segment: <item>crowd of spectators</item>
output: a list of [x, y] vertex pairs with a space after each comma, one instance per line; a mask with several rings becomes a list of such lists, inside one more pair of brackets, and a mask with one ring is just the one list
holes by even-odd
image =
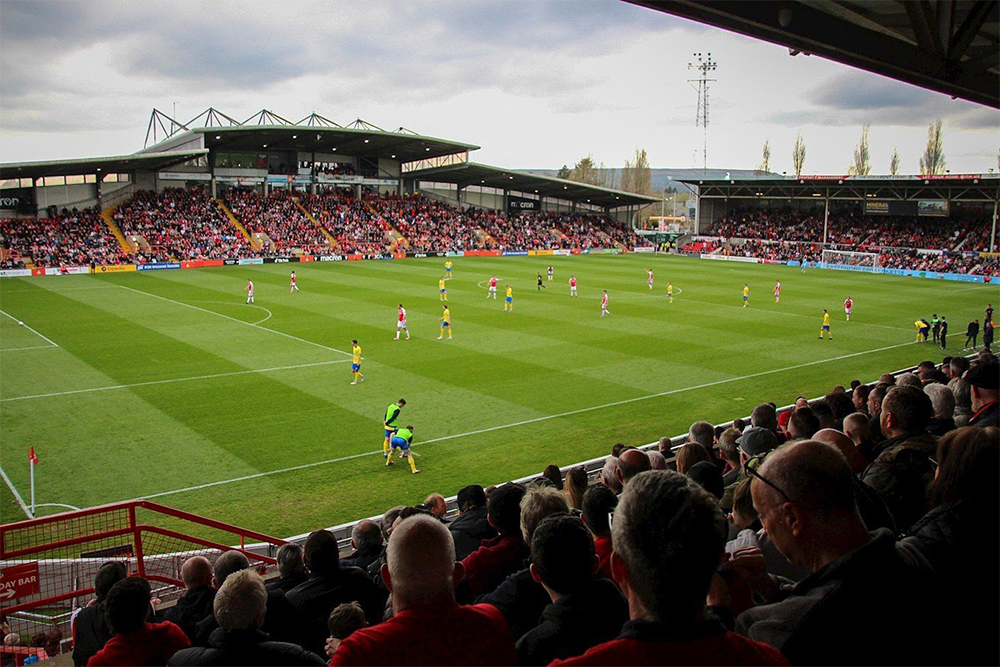
[[296, 205], [291, 192], [278, 188], [265, 196], [247, 188], [232, 188], [225, 193], [224, 199], [230, 210], [251, 235], [260, 234], [266, 236], [270, 244], [266, 249], [276, 254], [288, 254], [294, 249], [318, 253], [327, 251], [331, 247], [322, 232]]
[[364, 254], [380, 254], [390, 251], [392, 241], [389, 235], [389, 226], [371, 207], [368, 199], [355, 197], [348, 190], [332, 189], [316, 195], [306, 194], [300, 195], [300, 201], [310, 213], [334, 238], [337, 244], [336, 251], [343, 254], [359, 253]]
[[529, 483], [463, 487], [458, 494], [458, 516], [449, 518], [443, 496], [433, 493], [419, 504], [394, 506], [378, 521], [361, 521], [353, 529], [350, 554], [341, 557], [334, 534], [321, 529], [277, 552], [278, 576], [265, 583], [240, 551], [189, 558], [180, 569], [186, 592], [175, 605], [159, 605], [147, 583], [113, 562], [102, 567], [95, 582], [95, 601], [77, 614], [73, 630], [75, 664], [475, 665], [806, 664], [996, 664], [1000, 656], [995, 633], [1000, 621], [1000, 571], [995, 562], [1000, 532], [990, 529], [1000, 497], [996, 474], [1000, 460], [1000, 363], [985, 349], [974, 356], [923, 362], [912, 373], [882, 375], [877, 384], [834, 387], [822, 400], [799, 399], [786, 411], [764, 402], [726, 427], [695, 421], [681, 445], [666, 437], [648, 452], [618, 443], [593, 482], [581, 466], [564, 472], [554, 465]]
[[141, 236], [149, 247], [148, 253], [140, 244], [136, 261], [165, 261], [215, 259], [238, 256], [249, 250], [249, 246], [227, 218], [206, 190], [199, 188], [170, 188], [157, 193], [141, 189], [116, 209], [114, 219], [121, 232], [127, 236]]
[[25, 269], [27, 259], [38, 268], [66, 266], [84, 266], [93, 262], [97, 264], [111, 264], [121, 262], [126, 256], [97, 209], [87, 209], [83, 211], [66, 212], [53, 219], [15, 218], [0, 219], [0, 247], [4, 247], [4, 258], [0, 265], [0, 269]]

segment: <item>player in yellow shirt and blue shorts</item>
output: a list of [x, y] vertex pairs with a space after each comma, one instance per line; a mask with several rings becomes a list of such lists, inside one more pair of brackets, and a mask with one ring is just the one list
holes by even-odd
[[748, 307], [749, 303], [749, 287], [746, 282], [743, 289], [743, 306], [744, 308]]
[[504, 312], [512, 312], [513, 308], [512, 301], [512, 289], [508, 284], [506, 287], [506, 293], [504, 305]]
[[445, 277], [442, 277], [439, 281], [439, 292], [441, 301], [447, 301], [447, 290], [445, 284]]
[[823, 320], [819, 337], [819, 339], [823, 339], [825, 331], [830, 340], [832, 340], [832, 337], [830, 321], [830, 316], [827, 310], [825, 308], [823, 311]]
[[448, 340], [452, 339], [452, 331], [450, 317], [450, 311], [447, 305], [443, 305], [443, 314], [440, 320], [440, 334], [438, 340], [443, 338], [445, 331], [448, 331]]
[[350, 384], [355, 385], [364, 381], [364, 375], [360, 373], [362, 358], [362, 350], [359, 345], [357, 340], [352, 340], [352, 354], [351, 369], [354, 376], [354, 381]]
[[446, 271], [446, 275], [447, 279], [451, 279], [452, 275], [452, 271], [453, 263], [449, 258], [444, 264]]

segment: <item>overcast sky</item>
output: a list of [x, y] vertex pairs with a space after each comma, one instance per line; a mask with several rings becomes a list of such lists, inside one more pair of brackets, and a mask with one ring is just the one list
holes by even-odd
[[930, 121], [944, 119], [947, 166], [955, 173], [996, 170], [1000, 112], [812, 57], [789, 57], [787, 49], [612, 0], [468, 0], [329, 2], [193, 2], [2, 0], [0, 7], [0, 162], [130, 153], [141, 148], [152, 107], [186, 121], [211, 105], [242, 121], [263, 107], [295, 121], [315, 111], [344, 124], [360, 117], [388, 130], [403, 126], [419, 133], [481, 145], [473, 160], [514, 168], [556, 168], [589, 153], [609, 166], [620, 166], [637, 146], [647, 148], [653, 167], [700, 167], [701, 130], [694, 128], [696, 99], [687, 65], [694, 51], [711, 51], [719, 63], [710, 103], [709, 167], [751, 168], [759, 162], [763, 139], [770, 138], [773, 171], [791, 170], [791, 145], [800, 130], [807, 144], [806, 173], [844, 173], [863, 124], [871, 123], [873, 173], [886, 173], [893, 148], [898, 148], [904, 173], [916, 171]]

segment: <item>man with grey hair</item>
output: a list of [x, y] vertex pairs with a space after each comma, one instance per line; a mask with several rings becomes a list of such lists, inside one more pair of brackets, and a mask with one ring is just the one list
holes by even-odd
[[210, 647], [192, 647], [176, 652], [167, 664], [173, 666], [206, 665], [322, 665], [326, 662], [317, 655], [306, 651], [295, 644], [273, 641], [261, 629], [266, 615], [268, 595], [264, 582], [256, 572], [246, 569], [229, 575], [214, 597], [213, 611], [219, 626], [210, 636]]
[[[891, 530], [881, 529], [869, 533], [858, 511], [850, 467], [835, 447], [808, 439], [780, 447], [752, 474], [751, 495], [765, 530], [781, 553], [792, 563], [809, 569], [813, 574], [794, 587], [765, 573], [760, 554], [742, 554], [729, 564], [730, 571], [743, 579], [752, 589], [756, 599], [769, 602], [741, 613], [737, 620], [737, 632], [780, 649], [792, 664], [857, 664], [859, 647], [864, 647], [863, 662], [871, 664], [941, 664], [945, 645], [940, 636], [940, 600], [928, 562], [914, 550], [897, 544]], [[830, 641], [835, 637], [850, 637], [851, 641]]]
[[941, 436], [956, 428], [954, 416], [956, 401], [953, 392], [945, 385], [938, 383], [931, 383], [923, 387], [924, 391], [931, 400], [933, 415], [929, 420], [926, 428], [929, 433], [936, 436]]
[[[293, 610], [283, 591], [275, 589], [267, 591], [267, 605], [268, 613], [261, 629], [274, 640], [283, 641], [293, 639], [295, 622]], [[217, 592], [222, 587], [227, 579], [234, 574], [251, 568], [249, 561], [245, 553], [235, 550], [230, 550], [221, 554], [214, 563], [213, 584]], [[192, 645], [205, 647], [209, 646], [212, 633], [219, 627], [214, 611], [210, 613], [196, 625], [195, 635], [192, 639]]]
[[896, 387], [905, 386], [910, 386], [918, 388], [921, 388], [923, 384], [919, 376], [911, 372], [907, 372], [899, 375], [896, 379]]
[[199, 554], [184, 561], [181, 568], [181, 577], [185, 587], [185, 592], [176, 602], [174, 606], [164, 611], [160, 620], [170, 621], [178, 625], [190, 639], [196, 636], [197, 623], [212, 613], [212, 607], [216, 591], [212, 586], [213, 573], [211, 564], [207, 558]]
[[460, 605], [455, 601], [454, 586], [464, 575], [463, 565], [455, 561], [454, 542], [447, 528], [433, 517], [417, 515], [403, 521], [393, 532], [388, 543], [388, 563], [382, 566], [381, 577], [392, 594], [393, 616], [385, 622], [357, 631], [342, 641], [330, 661], [330, 665], [513, 665], [517, 659], [513, 637], [502, 615], [491, 605]]
[[383, 545], [382, 532], [379, 526], [370, 520], [363, 520], [356, 523], [352, 529], [351, 540], [351, 546], [354, 551], [347, 557], [341, 560], [341, 566], [346, 567], [358, 567], [366, 569], [381, 556]]
[[552, 664], [579, 665], [625, 665], [706, 664], [708, 655], [713, 664], [746, 664], [769, 665], [785, 664], [784, 658], [773, 648], [730, 632], [706, 610], [706, 597], [724, 550], [728, 524], [715, 499], [693, 481], [673, 471], [649, 471], [637, 475], [626, 488], [615, 511], [612, 529], [614, 548], [611, 558], [611, 569], [628, 603], [629, 619], [618, 638], [595, 646], [582, 655]]
[[266, 586], [268, 590], [279, 590], [286, 593], [306, 580], [308, 575], [304, 564], [302, 547], [294, 543], [288, 543], [279, 548], [276, 557], [277, 567], [279, 576], [267, 582]]
[[711, 423], [704, 421], [696, 421], [689, 427], [688, 441], [700, 444], [708, 451], [712, 450], [714, 442], [714, 428]]
[[[537, 625], [544, 609], [550, 601], [545, 589], [530, 575], [530, 557], [518, 571], [507, 577], [494, 591], [477, 597], [475, 602], [490, 604], [500, 610], [507, 622], [515, 638], [519, 638]], [[551, 487], [539, 486], [528, 490], [520, 503], [520, 525], [525, 544], [531, 544], [535, 529], [544, 519], [557, 514], [568, 514], [570, 510], [564, 494]], [[621, 453], [637, 452], [643, 456], [637, 449]]]
[[601, 473], [601, 483], [609, 488], [617, 494], [621, 493], [622, 487], [618, 472], [618, 458], [613, 456], [609, 456], [605, 460]]

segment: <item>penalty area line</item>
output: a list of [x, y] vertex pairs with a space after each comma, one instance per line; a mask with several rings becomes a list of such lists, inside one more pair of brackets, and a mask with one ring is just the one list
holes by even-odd
[[59, 347], [59, 345], [50, 339], [31, 327], [19, 320], [17, 318], [2, 310], [0, 310], [0, 314], [2, 314], [26, 328], [47, 342], [54, 347]]
[[[579, 414], [666, 396], [745, 380], [884, 351], [915, 344], [909, 342], [833, 357], [721, 380], [666, 391], [564, 412], [482, 429], [430, 439], [417, 444], [426, 445], [453, 440], [495, 431], [503, 430]], [[127, 502], [152, 499], [209, 488], [338, 463], [374, 455], [381, 454], [383, 450], [375, 450], [273, 470], [260, 472], [235, 478], [215, 481], [174, 490], [167, 491], [115, 502]]]
[[134, 292], [213, 315], [241, 324], [289, 338], [295, 340], [324, 349], [346, 355], [351, 357], [351, 353], [290, 334], [280, 331], [262, 326], [258, 323], [252, 323], [225, 315], [211, 310], [144, 291], [123, 285], [118, 285], [123, 289]]

